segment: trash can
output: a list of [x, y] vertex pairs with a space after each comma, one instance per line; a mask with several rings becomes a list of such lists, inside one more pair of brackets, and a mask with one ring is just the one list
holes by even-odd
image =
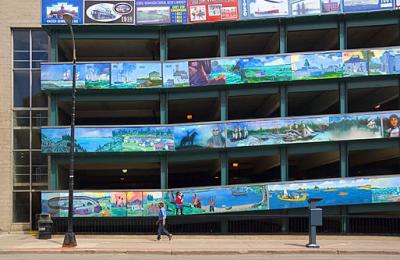
[[51, 219], [50, 214], [39, 214], [38, 223], [38, 239], [51, 239], [52, 235], [52, 228], [53, 222]]

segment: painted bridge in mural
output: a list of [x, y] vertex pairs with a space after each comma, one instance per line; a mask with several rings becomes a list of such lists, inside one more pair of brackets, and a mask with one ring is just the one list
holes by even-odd
[[[206, 214], [212, 214], [249, 211], [300, 208], [308, 207], [308, 198], [323, 198], [317, 205], [324, 206], [387, 203], [393, 203], [400, 202], [400, 176], [380, 176], [378, 177], [364, 177], [285, 182], [252, 184], [248, 185], [225, 186], [144, 191], [74, 191], [74, 217], [125, 217], [154, 216], [158, 215], [158, 203], [163, 201], [166, 205], [168, 215], [175, 215], [182, 213], [176, 209], [176, 196], [180, 193], [183, 197], [183, 215]], [[42, 213], [49, 213], [54, 217], [68, 217], [68, 193], [64, 191], [50, 191], [41, 193]]]

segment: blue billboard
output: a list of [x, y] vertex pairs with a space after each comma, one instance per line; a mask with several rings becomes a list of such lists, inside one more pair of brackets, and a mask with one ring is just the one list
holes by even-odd
[[152, 0], [136, 0], [136, 23], [139, 24], [187, 24], [187, 0], [170, 0], [166, 1]]
[[56, 25], [65, 24], [63, 17], [64, 14], [69, 14], [74, 17], [73, 24], [83, 24], [83, 0], [42, 0], [42, 25]]
[[343, 13], [360, 12], [373, 11], [380, 10], [384, 10], [393, 9], [394, 7], [394, 0], [343, 0]]

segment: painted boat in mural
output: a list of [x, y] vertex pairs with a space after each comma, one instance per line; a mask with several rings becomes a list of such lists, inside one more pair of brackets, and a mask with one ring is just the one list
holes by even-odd
[[306, 193], [302, 193], [300, 197], [293, 197], [286, 195], [278, 195], [278, 199], [285, 201], [292, 202], [301, 202], [306, 200], [307, 199], [307, 195]]

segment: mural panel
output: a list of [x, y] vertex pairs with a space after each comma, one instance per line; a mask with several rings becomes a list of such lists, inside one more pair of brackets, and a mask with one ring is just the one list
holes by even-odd
[[163, 202], [163, 193], [158, 191], [150, 192], [143, 192], [143, 216], [158, 216], [159, 212], [158, 202]]
[[157, 87], [162, 87], [162, 71], [160, 62], [153, 63], [149, 62], [145, 63], [111, 63], [111, 88], [120, 89], [146, 88]]
[[343, 63], [343, 65], [344, 77], [361, 76], [367, 76], [368, 74], [368, 52], [366, 51], [344, 51], [342, 55]]
[[293, 79], [296, 80], [326, 79], [327, 78], [339, 78], [343, 77], [343, 70], [342, 65], [343, 65], [341, 52], [329, 52], [327, 53], [301, 54], [295, 54], [291, 56], [291, 60]]
[[127, 215], [128, 217], [135, 216], [143, 216], [144, 209], [143, 206], [143, 194], [142, 192], [138, 192], [134, 191], [136, 192], [126, 192], [126, 205]]
[[320, 0], [289, 0], [290, 12], [292, 16], [309, 15], [321, 14], [321, 4]]
[[398, 202], [400, 202], [400, 178], [398, 177], [390, 177], [386, 178], [374, 178], [371, 180], [372, 192], [372, 202], [375, 203]]
[[209, 124], [187, 125], [174, 126], [174, 134], [175, 146], [176, 150], [188, 150], [192, 149], [213, 148], [221, 148], [225, 147], [226, 140], [225, 133], [225, 129], [224, 124], [217, 123], [213, 124]]
[[356, 12], [364, 12], [369, 11], [382, 10], [393, 9], [394, 5], [394, 0], [343, 0], [343, 12], [347, 13]]
[[190, 87], [189, 76], [188, 62], [187, 61], [183, 61], [181, 62], [167, 62], [163, 63], [163, 86], [168, 88], [181, 87]]
[[369, 64], [369, 75], [377, 75], [396, 74], [400, 74], [400, 49], [394, 48], [396, 49], [392, 49], [384, 50], [383, 49], [371, 50], [368, 52]]
[[340, 13], [341, 11], [341, 0], [321, 0], [321, 11], [323, 14], [334, 13]]
[[192, 23], [212, 22], [223, 21], [233, 21], [239, 19], [238, 0], [211, 0], [207, 1], [191, 0], [187, 0], [188, 4], [189, 12], [189, 22]]
[[187, 18], [187, 0], [170, 0], [166, 1], [152, 0], [136, 0], [136, 23], [141, 25], [152, 24], [184, 24], [188, 23]]

